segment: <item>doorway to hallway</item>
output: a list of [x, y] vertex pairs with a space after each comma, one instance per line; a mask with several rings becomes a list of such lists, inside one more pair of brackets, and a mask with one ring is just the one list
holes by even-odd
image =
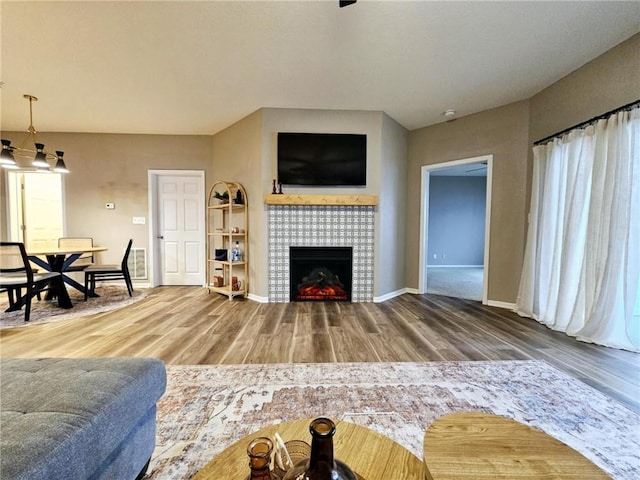
[[480, 301], [486, 304], [488, 300], [489, 233], [491, 201], [492, 154], [422, 167], [421, 221], [419, 293], [430, 293]]

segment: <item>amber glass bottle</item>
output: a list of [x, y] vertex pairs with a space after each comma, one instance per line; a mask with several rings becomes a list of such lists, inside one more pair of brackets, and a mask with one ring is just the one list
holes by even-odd
[[342, 462], [334, 458], [333, 451], [333, 436], [336, 430], [334, 422], [327, 418], [316, 418], [310, 425], [310, 430], [312, 438], [310, 458], [300, 461], [285, 474], [282, 480], [356, 480], [356, 476], [350, 468]]
[[247, 478], [247, 480], [275, 480], [270, 471], [271, 454], [273, 449], [273, 443], [269, 438], [263, 437], [259, 437], [252, 440], [248, 445], [247, 452], [249, 459], [250, 474]]

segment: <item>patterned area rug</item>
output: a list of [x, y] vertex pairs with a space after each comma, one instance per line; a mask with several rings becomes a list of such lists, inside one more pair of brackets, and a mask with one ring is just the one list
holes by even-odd
[[0, 328], [21, 327], [86, 316], [113, 310], [132, 304], [144, 298], [147, 294], [146, 290], [135, 289], [133, 297], [129, 297], [126, 287], [115, 285], [96, 286], [96, 292], [101, 297], [89, 298], [86, 303], [82, 294], [74, 289], [68, 288], [73, 306], [71, 309], [62, 309], [57, 306], [57, 301], [48, 301], [44, 300], [38, 301], [36, 297], [32, 299], [31, 313], [29, 322], [24, 322], [24, 309], [12, 312], [4, 312], [8, 307], [8, 298], [6, 293], [0, 294]]
[[330, 364], [284, 364], [193, 366], [168, 366], [168, 387], [158, 406], [157, 444], [146, 479], [161, 480], [189, 479], [215, 455], [237, 440], [266, 425], [299, 418], [323, 416], [349, 421], [375, 430], [393, 439], [421, 458], [424, 431], [438, 416], [457, 411], [481, 411], [509, 417], [542, 430], [578, 451], [616, 479], [640, 479], [640, 416], [581, 382], [540, 361], [503, 361], [496, 362], [370, 363]]

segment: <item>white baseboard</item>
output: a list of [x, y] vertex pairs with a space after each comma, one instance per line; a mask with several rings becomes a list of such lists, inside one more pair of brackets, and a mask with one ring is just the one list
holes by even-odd
[[388, 293], [379, 297], [373, 297], [373, 302], [376, 303], [380, 303], [391, 299], [406, 293], [408, 293], [408, 289], [407, 288], [403, 288], [403, 289]]
[[249, 293], [247, 297], [250, 300], [260, 303], [269, 303], [269, 298], [260, 296], [250, 293]]
[[515, 310], [515, 303], [504, 302], [500, 301], [488, 300], [487, 305], [500, 308], [511, 310], [511, 311]]
[[412, 288], [408, 287], [404, 289], [406, 292], [406, 293], [418, 295], [423, 293], [418, 289], [416, 288]]
[[481, 265], [428, 265], [428, 268], [482, 268], [485, 266]]

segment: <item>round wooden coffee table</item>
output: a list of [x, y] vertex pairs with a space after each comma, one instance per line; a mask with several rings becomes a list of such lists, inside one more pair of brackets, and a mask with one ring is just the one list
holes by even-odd
[[611, 478], [586, 458], [568, 446], [541, 431], [507, 418], [478, 412], [446, 414], [433, 422], [426, 431], [424, 438], [424, 460], [426, 467], [426, 479], [431, 480], [519, 478], [570, 479], [606, 479]]
[[[343, 461], [365, 480], [383, 479], [388, 480], [424, 480], [425, 476], [424, 463], [401, 445], [382, 435], [367, 428], [343, 421], [336, 421], [336, 432], [334, 438], [334, 456]], [[309, 427], [312, 419], [302, 419], [266, 427], [251, 434], [236, 442], [217, 455], [194, 476], [192, 480], [210, 480], [223, 478], [230, 480], [243, 480], [249, 475], [248, 458], [246, 450], [250, 440], [256, 437], [263, 436], [273, 438], [274, 433], [278, 432], [285, 442], [296, 439], [311, 442]]]

